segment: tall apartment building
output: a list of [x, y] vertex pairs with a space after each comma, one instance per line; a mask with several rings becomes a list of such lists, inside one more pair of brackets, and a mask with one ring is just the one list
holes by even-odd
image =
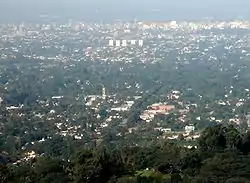
[[111, 47], [115, 46], [118, 47], [122, 46], [125, 47], [131, 45], [136, 46], [134, 45], [143, 46], [144, 42], [143, 40], [109, 40], [108, 45]]
[[143, 46], [143, 40], [139, 40], [139, 44], [138, 42], [139, 46]]
[[114, 41], [113, 40], [109, 40], [109, 46], [114, 46]]
[[121, 41], [120, 40], [116, 40], [116, 45], [117, 47], [121, 46]]
[[127, 45], [127, 40], [122, 40], [122, 46], [126, 47]]

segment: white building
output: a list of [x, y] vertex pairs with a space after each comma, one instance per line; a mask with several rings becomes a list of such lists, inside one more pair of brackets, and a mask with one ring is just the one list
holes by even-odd
[[175, 21], [171, 21], [170, 23], [170, 27], [173, 28], [177, 28], [178, 26], [177, 22]]
[[1, 104], [3, 101], [3, 100], [0, 96], [0, 106]]
[[62, 96], [53, 96], [52, 99], [62, 99], [64, 97]]
[[185, 126], [185, 132], [188, 133], [193, 132], [195, 129], [194, 125], [188, 125], [190, 126]]
[[102, 98], [103, 100], [106, 99], [106, 90], [104, 86], [103, 85], [102, 92]]
[[116, 45], [117, 47], [121, 46], [121, 41], [120, 40], [116, 40]]
[[143, 40], [139, 40], [139, 44], [138, 42], [139, 46], [143, 46]]
[[118, 107], [114, 108], [111, 108], [111, 111], [128, 111], [129, 110], [128, 107]]
[[109, 40], [109, 46], [114, 46], [114, 41], [113, 40]]
[[247, 120], [248, 128], [250, 128], [250, 115], [248, 115], [250, 114], [246, 115]]
[[136, 44], [136, 40], [132, 40], [130, 41], [132, 45], [135, 45]]
[[122, 40], [122, 46], [126, 47], [127, 45], [127, 40]]

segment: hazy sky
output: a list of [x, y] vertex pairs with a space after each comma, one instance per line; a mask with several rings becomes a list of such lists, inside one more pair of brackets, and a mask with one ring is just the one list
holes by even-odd
[[122, 18], [123, 19], [130, 19], [135, 16], [139, 19], [198, 19], [211, 16], [222, 19], [227, 18], [236, 18], [241, 15], [248, 18], [250, 17], [250, 0], [172, 0], [0, 0], [0, 19], [8, 21], [11, 20], [23, 20], [23, 21], [37, 17], [41, 14], [50, 14], [58, 16], [62, 18], [67, 18], [71, 17], [73, 18], [93, 20]]

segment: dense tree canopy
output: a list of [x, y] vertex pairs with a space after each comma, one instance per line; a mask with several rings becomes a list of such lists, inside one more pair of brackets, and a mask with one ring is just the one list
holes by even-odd
[[201, 183], [205, 182], [224, 183], [242, 183], [249, 182], [250, 176], [249, 133], [243, 133], [230, 125], [217, 125], [205, 129], [199, 140], [197, 149], [186, 149], [178, 147], [174, 144], [167, 141], [161, 142], [149, 147], [121, 147], [113, 148], [105, 147], [84, 149], [75, 154], [67, 161], [51, 157], [41, 157], [21, 163], [17, 165], [3, 161], [5, 156], [1, 155], [0, 178], [1, 183], [35, 182], [46, 183], [52, 182], [101, 183], [181, 183]]

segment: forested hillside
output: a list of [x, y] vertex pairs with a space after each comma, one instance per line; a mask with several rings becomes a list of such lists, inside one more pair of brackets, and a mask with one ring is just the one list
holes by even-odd
[[250, 182], [250, 133], [243, 133], [231, 125], [227, 126], [219, 125], [205, 129], [198, 141], [198, 147], [193, 149], [181, 148], [166, 140], [161, 140], [157, 144], [146, 147], [125, 147], [127, 146], [115, 147], [102, 145], [94, 149], [83, 149], [71, 155], [70, 159], [66, 161], [55, 157], [42, 156], [38, 158], [32, 158], [26, 161], [15, 163], [13, 157], [8, 157], [3, 151], [0, 158], [1, 163], [0, 176], [0, 183], [59, 183], [69, 182], [84, 183], [201, 183], [205, 182], [224, 183], [243, 183]]

